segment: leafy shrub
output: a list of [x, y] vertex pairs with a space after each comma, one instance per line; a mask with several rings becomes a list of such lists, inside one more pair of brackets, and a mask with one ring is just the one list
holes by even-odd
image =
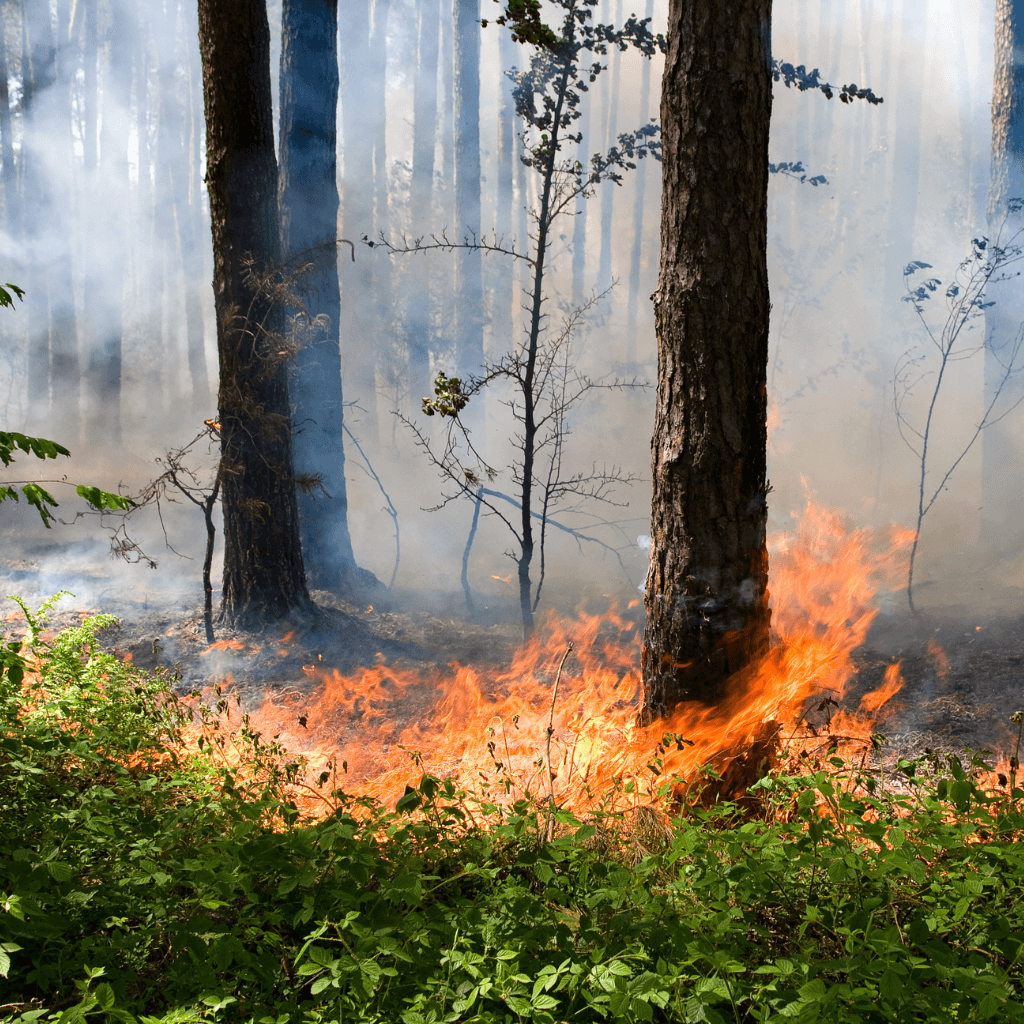
[[[104, 1019], [156, 1021], [359, 1022], [522, 1021], [897, 1022], [1024, 1021], [1021, 992], [1024, 921], [1021, 792], [1013, 780], [997, 794], [980, 786], [978, 759], [899, 763], [899, 784], [886, 787], [837, 760], [818, 771], [765, 778], [755, 788], [761, 814], [727, 804], [670, 817], [648, 809], [584, 820], [557, 811], [554, 838], [546, 842], [547, 805], [522, 800], [508, 808], [472, 802], [451, 783], [425, 774], [393, 810], [333, 790], [333, 814], [309, 821], [297, 809], [301, 767], [249, 729], [228, 740], [213, 715], [174, 697], [172, 676], [144, 673], [102, 651], [96, 635], [111, 619], [99, 615], [47, 642], [28, 610], [29, 651], [8, 643], [0, 681], [0, 822], [8, 854], [0, 863], [0, 1009], [7, 1021]], [[230, 741], [244, 755], [229, 773], [218, 755]]]

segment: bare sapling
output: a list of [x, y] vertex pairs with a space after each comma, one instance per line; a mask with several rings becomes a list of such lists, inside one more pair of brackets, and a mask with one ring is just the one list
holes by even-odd
[[[914, 601], [914, 572], [923, 521], [947, 485], [949, 479], [986, 428], [1000, 421], [1021, 402], [1003, 399], [1012, 377], [1024, 370], [1024, 325], [1001, 349], [1001, 378], [987, 395], [981, 415], [954, 459], [936, 481], [931, 465], [931, 449], [943, 410], [942, 395], [957, 364], [984, 352], [986, 341], [971, 333], [984, 318], [984, 309], [994, 303], [985, 300], [987, 286], [1016, 276], [1005, 269], [1022, 258], [1019, 230], [1005, 244], [997, 237], [994, 243], [984, 237], [972, 239], [972, 253], [962, 261], [945, 292], [948, 317], [938, 333], [925, 318], [925, 305], [943, 282], [933, 277], [914, 288], [910, 279], [919, 270], [930, 269], [930, 264], [914, 260], [903, 270], [907, 295], [902, 298], [913, 307], [926, 333], [923, 342], [907, 350], [898, 360], [893, 377], [893, 405], [899, 434], [917, 459], [918, 478], [915, 535], [909, 558], [907, 581], [907, 600], [913, 615], [920, 615]], [[923, 391], [924, 414], [915, 418], [909, 404]]]
[[[433, 436], [409, 417], [396, 413], [410, 428], [417, 443], [439, 470], [446, 488], [436, 510], [461, 497], [477, 503], [507, 526], [515, 538], [519, 597], [525, 637], [531, 634], [543, 576], [544, 545], [552, 512], [576, 509], [582, 501], [612, 502], [614, 486], [636, 479], [615, 466], [573, 471], [568, 460], [569, 411], [585, 396], [599, 389], [642, 387], [640, 381], [595, 381], [577, 369], [572, 344], [577, 327], [603, 296], [594, 295], [580, 307], [566, 309], [559, 333], [550, 333], [546, 311], [552, 246], [558, 246], [557, 219], [574, 213], [578, 197], [590, 197], [601, 182], [621, 183], [622, 172], [635, 167], [634, 159], [660, 156], [657, 124], [649, 123], [618, 137], [618, 145], [590, 157], [590, 166], [562, 155], [563, 146], [577, 147], [581, 137], [574, 129], [586, 91], [606, 66], [601, 60], [611, 46], [634, 47], [648, 59], [664, 47], [664, 39], [650, 34], [647, 19], [630, 18], [622, 28], [591, 22], [593, 0], [557, 0], [564, 18], [560, 32], [540, 41], [525, 71], [510, 70], [516, 114], [523, 123], [521, 163], [537, 175], [537, 197], [528, 256], [500, 237], [481, 238], [471, 231], [462, 238], [438, 234], [392, 244], [384, 235], [375, 243], [394, 255], [471, 248], [527, 261], [530, 281], [523, 302], [526, 318], [524, 337], [514, 350], [484, 365], [477, 374], [458, 377], [437, 374], [433, 396], [423, 399], [422, 412], [448, 421], [439, 436]], [[501, 391], [500, 402], [512, 418], [507, 436], [515, 452], [510, 467], [517, 515], [506, 511], [506, 496], [481, 486], [497, 479], [499, 458], [483, 453], [474, 435], [482, 392], [492, 387]], [[542, 560], [541, 576], [535, 591], [530, 570], [536, 553]], [[473, 400], [472, 420], [464, 412]]]

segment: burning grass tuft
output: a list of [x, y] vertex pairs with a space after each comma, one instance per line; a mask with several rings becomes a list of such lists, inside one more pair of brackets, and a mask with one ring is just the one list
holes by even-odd
[[897, 761], [881, 775], [833, 756], [784, 759], [751, 788], [744, 805], [706, 798], [718, 780], [711, 770], [681, 808], [678, 778], [664, 781], [658, 798], [622, 810], [621, 794], [607, 793], [585, 815], [552, 805], [546, 794], [504, 802], [470, 795], [454, 781], [419, 769], [395, 805], [348, 794], [329, 771], [318, 787], [330, 789], [331, 812], [315, 820], [300, 811], [301, 766], [245, 722], [230, 733], [216, 707], [195, 712], [174, 696], [171, 677], [148, 674], [103, 652], [95, 640], [102, 616], [48, 640], [28, 610], [29, 649], [13, 641], [0, 648], [0, 825], [8, 854], [0, 863], [0, 1021], [55, 1020], [317, 1022], [563, 1021], [928, 1022], [1024, 1020], [1021, 977], [1024, 948], [1024, 813], [1015, 757], [999, 779], [978, 756]]

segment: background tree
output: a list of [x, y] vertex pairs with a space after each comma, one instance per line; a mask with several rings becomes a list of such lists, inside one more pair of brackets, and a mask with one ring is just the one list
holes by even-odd
[[[1024, 67], [1019, 56], [1024, 45], [1024, 0], [995, 0], [995, 59], [991, 113], [991, 170], [987, 208], [988, 238], [1017, 233], [1024, 225], [1020, 201], [1024, 199]], [[1017, 553], [1024, 532], [1019, 511], [1019, 498], [1024, 477], [1024, 461], [1020, 448], [1020, 432], [1024, 417], [1012, 413], [987, 426], [982, 437], [982, 540], [1004, 556]], [[1004, 407], [1017, 405], [1024, 396], [1024, 382], [1019, 374], [1006, 375], [1017, 357], [1018, 331], [1024, 319], [1024, 288], [1018, 273], [996, 275], [986, 291], [983, 407], [988, 411], [996, 400]]]
[[282, 15], [279, 194], [283, 259], [310, 266], [298, 281], [306, 313], [296, 323], [317, 321], [292, 363], [291, 387], [296, 431], [293, 441], [296, 472], [319, 477], [323, 488], [298, 491], [302, 543], [308, 580], [317, 587], [333, 589], [352, 584], [355, 563], [349, 531], [344, 443], [344, 413], [339, 336], [341, 308], [336, 243], [339, 203], [336, 169], [336, 124], [339, 77], [337, 51], [337, 4], [323, 0], [283, 0]]
[[291, 424], [286, 366], [288, 353], [282, 351], [283, 313], [270, 288], [281, 250], [269, 67], [269, 29], [265, 7], [242, 0], [199, 0], [199, 25], [206, 121], [207, 178], [213, 235], [214, 283], [220, 369], [219, 416], [222, 443], [220, 472], [224, 528], [223, 618], [246, 627], [311, 607], [301, 553], [291, 445]]
[[[481, 223], [480, 100], [480, 0], [454, 0], [454, 117], [455, 139], [455, 213], [457, 234], [479, 236]], [[467, 247], [456, 252], [454, 336], [457, 372], [463, 376], [478, 372], [483, 362], [483, 334], [484, 322], [481, 253], [477, 247]]]
[[667, 55], [662, 90], [663, 185], [660, 272], [655, 304], [658, 356], [657, 404], [652, 449], [652, 553], [646, 593], [647, 621], [643, 654], [643, 716], [657, 717], [682, 700], [713, 701], [721, 697], [724, 679], [766, 654], [769, 642], [766, 445], [769, 298], [767, 264], [768, 137], [772, 99], [771, 0], [670, 0]]

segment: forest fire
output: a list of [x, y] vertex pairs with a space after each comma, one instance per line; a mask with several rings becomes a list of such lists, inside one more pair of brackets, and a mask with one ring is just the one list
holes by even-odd
[[[447, 671], [428, 672], [379, 663], [346, 676], [320, 663], [303, 666], [310, 683], [266, 695], [262, 706], [250, 714], [249, 725], [307, 758], [309, 780], [325, 772], [335, 777], [323, 792], [338, 786], [351, 795], [372, 796], [392, 804], [422, 772], [455, 779], [459, 787], [503, 801], [552, 793], [558, 805], [581, 811], [610, 798], [626, 805], [649, 800], [675, 778], [690, 779], [707, 763], [723, 774], [768, 736], [785, 741], [799, 735], [806, 710], [826, 698], [839, 700], [854, 670], [850, 654], [863, 642], [876, 611], [872, 599], [913, 536], [897, 530], [882, 551], [873, 549], [870, 530], [848, 531], [840, 518], [810, 501], [793, 532], [772, 541], [773, 648], [758, 666], [729, 680], [726, 699], [718, 706], [682, 705], [669, 719], [644, 727], [637, 723], [641, 637], [634, 622], [612, 610], [601, 616], [580, 611], [574, 620], [549, 616], [508, 667], [451, 664]], [[899, 664], [893, 664], [880, 687], [863, 698], [858, 712], [834, 716], [832, 733], [867, 742], [874, 715], [900, 688]], [[310, 811], [316, 811], [315, 787], [309, 787]]]

